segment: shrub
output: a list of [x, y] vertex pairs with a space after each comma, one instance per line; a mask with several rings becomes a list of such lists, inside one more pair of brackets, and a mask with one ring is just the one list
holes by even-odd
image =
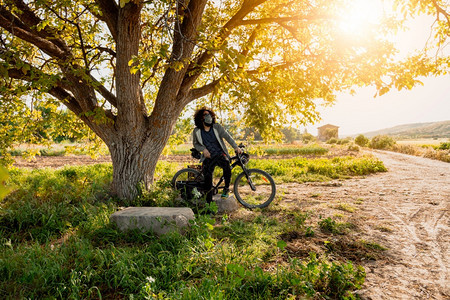
[[339, 139], [337, 140], [337, 144], [342, 145], [343, 145], [347, 144], [351, 142], [351, 139], [349, 138], [345, 138], [343, 139]]
[[438, 149], [443, 150], [450, 150], [450, 142], [443, 142], [439, 145]]
[[305, 143], [314, 142], [316, 139], [312, 134], [308, 133], [303, 133], [301, 137], [302, 141]]
[[335, 144], [339, 141], [337, 139], [333, 137], [334, 138], [330, 138], [329, 141], [328, 139], [326, 143], [329, 144]]
[[355, 143], [360, 146], [363, 147], [364, 147], [369, 143], [369, 139], [362, 134], [358, 135], [355, 139]]
[[394, 139], [388, 136], [384, 135], [378, 135], [374, 137], [373, 137], [370, 142], [369, 147], [375, 149], [388, 149], [392, 147], [396, 143]]
[[352, 151], [357, 152], [360, 150], [359, 146], [353, 143], [349, 145], [347, 149], [348, 151]]

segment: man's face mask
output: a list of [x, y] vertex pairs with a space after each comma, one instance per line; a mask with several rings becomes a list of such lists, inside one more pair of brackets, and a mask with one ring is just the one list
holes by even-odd
[[209, 125], [208, 126], [212, 125], [213, 120], [211, 115], [209, 114], [208, 114], [204, 116], [204, 121], [205, 125]]

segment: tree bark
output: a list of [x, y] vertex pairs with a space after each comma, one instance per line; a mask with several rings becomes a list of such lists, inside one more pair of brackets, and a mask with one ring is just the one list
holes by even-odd
[[115, 195], [122, 199], [133, 199], [139, 195], [141, 189], [149, 189], [153, 183], [156, 165], [175, 125], [177, 119], [183, 107], [179, 106], [174, 108], [172, 104], [174, 100], [167, 99], [161, 106], [157, 113], [155, 110], [147, 123], [147, 129], [141, 136], [131, 135], [127, 135], [126, 131], [118, 134], [115, 138], [114, 142], [108, 145], [111, 155], [113, 167], [113, 175], [112, 190]]

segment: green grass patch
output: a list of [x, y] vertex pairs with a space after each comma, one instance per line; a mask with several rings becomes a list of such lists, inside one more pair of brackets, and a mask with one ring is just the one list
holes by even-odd
[[[327, 154], [329, 150], [316, 144], [304, 146], [298, 145], [250, 145], [245, 149], [251, 155], [257, 156], [272, 155], [289, 155], [312, 156], [319, 156]], [[191, 155], [190, 149], [192, 145], [185, 145], [179, 145], [169, 150], [170, 154], [177, 155]]]
[[341, 210], [343, 211], [352, 213], [356, 211], [356, 208], [351, 205], [347, 203], [340, 203], [333, 208], [335, 208], [339, 210]]
[[[224, 215], [221, 222], [199, 214], [186, 235], [171, 234], [160, 237], [137, 231], [122, 233], [109, 223], [109, 216], [125, 203], [110, 196], [108, 191], [113, 169], [109, 163], [89, 166], [71, 167], [60, 169], [25, 170], [13, 169], [9, 172], [8, 186], [14, 186], [14, 192], [0, 202], [0, 293], [6, 298], [56, 298], [60, 299], [83, 298], [122, 298], [213, 299], [284, 299], [292, 297], [354, 298], [353, 292], [361, 287], [365, 277], [363, 268], [352, 263], [335, 260], [312, 253], [309, 257], [302, 259], [291, 257], [286, 248], [287, 243], [279, 239], [284, 232], [301, 229], [310, 237], [314, 235], [314, 229], [305, 225], [308, 214], [300, 212], [291, 212], [255, 211], [244, 219], [229, 219]], [[177, 163], [159, 162], [156, 175], [159, 180], [152, 191], [142, 195], [134, 204], [163, 206], [171, 203], [167, 181], [178, 167]]]
[[309, 156], [313, 155], [314, 156], [319, 156], [328, 153], [329, 149], [316, 145], [301, 146], [293, 145], [279, 145], [275, 146], [268, 145], [264, 146], [251, 146], [248, 150], [250, 155], [292, 155]]
[[352, 230], [355, 226], [353, 224], [344, 222], [338, 222], [331, 218], [332, 217], [328, 217], [324, 219], [323, 219], [318, 222], [318, 224], [321, 230], [326, 233], [337, 234], [341, 235], [344, 234], [348, 233], [351, 228]]
[[249, 161], [248, 168], [257, 168], [265, 170], [275, 178], [277, 182], [298, 182], [321, 181], [326, 181], [334, 179], [347, 178], [351, 176], [359, 176], [379, 172], [388, 171], [381, 161], [371, 156], [353, 157], [349, 155], [344, 157], [338, 157], [330, 159], [325, 158], [309, 159], [299, 157], [290, 159], [254, 159]]

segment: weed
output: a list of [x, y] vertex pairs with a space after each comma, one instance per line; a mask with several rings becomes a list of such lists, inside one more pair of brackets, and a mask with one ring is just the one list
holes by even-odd
[[391, 227], [384, 225], [379, 225], [381, 226], [377, 226], [376, 229], [382, 232], [386, 232], [389, 233], [393, 232], [393, 229]]
[[371, 242], [363, 240], [360, 241], [360, 242], [364, 247], [369, 249], [383, 251], [387, 250], [388, 249], [375, 242]]
[[356, 208], [347, 203], [340, 203], [333, 208], [340, 210], [342, 210], [343, 211], [352, 213], [356, 211]]
[[438, 147], [439, 150], [450, 150], [450, 142], [442, 142]]
[[318, 224], [321, 230], [326, 233], [339, 234], [344, 234], [348, 232], [348, 230], [354, 227], [354, 225], [350, 223], [343, 223], [337, 222], [331, 218], [329, 217], [328, 217], [318, 222]]
[[305, 236], [308, 237], [313, 237], [315, 234], [314, 229], [313, 231], [312, 227], [308, 226], [306, 229]]
[[363, 204], [364, 200], [363, 198], [357, 198], [355, 202], [354, 203], [359, 205], [362, 204]]
[[326, 241], [325, 246], [328, 252], [332, 252], [336, 256], [341, 257], [346, 260], [349, 260], [355, 262], [359, 262], [365, 260], [376, 260], [382, 258], [382, 253], [387, 249], [377, 243], [373, 242], [363, 241], [365, 240], [353, 241], [344, 237], [336, 240], [330, 241]]

